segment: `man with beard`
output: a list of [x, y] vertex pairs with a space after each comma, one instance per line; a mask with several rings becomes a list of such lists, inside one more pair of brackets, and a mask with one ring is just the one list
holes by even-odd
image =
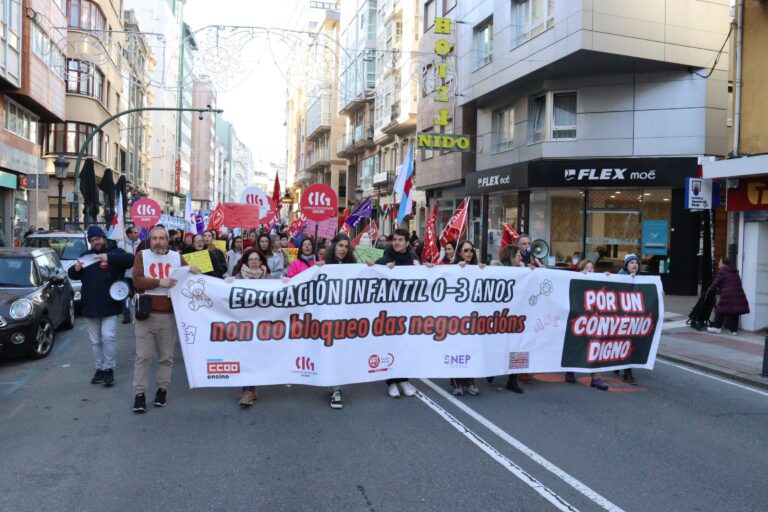
[[[133, 383], [135, 395], [133, 411], [137, 413], [144, 413], [146, 409], [146, 392], [148, 385], [149, 368], [153, 354], [157, 353], [158, 360], [156, 373], [157, 389], [153, 404], [157, 407], [165, 407], [167, 390], [170, 384], [173, 361], [173, 354], [176, 337], [176, 327], [172, 304], [169, 295], [169, 289], [175, 285], [176, 281], [170, 277], [173, 269], [187, 265], [182, 256], [174, 251], [170, 251], [168, 233], [164, 227], [155, 227], [150, 231], [148, 239], [150, 248], [137, 252], [133, 269], [133, 284], [137, 291], [151, 295], [151, 312], [149, 318], [135, 322], [136, 356]], [[196, 267], [190, 267], [190, 273], [200, 273]]]
[[82, 254], [79, 259], [68, 271], [69, 278], [82, 281], [82, 315], [85, 319], [95, 361], [96, 371], [91, 381], [92, 384], [104, 384], [107, 388], [115, 384], [114, 376], [116, 345], [116, 333], [117, 317], [123, 309], [123, 303], [110, 298], [110, 288], [113, 283], [124, 278], [124, 273], [133, 263], [133, 255], [119, 248], [108, 250], [106, 236], [101, 227], [93, 225], [88, 228], [87, 236], [91, 249]]

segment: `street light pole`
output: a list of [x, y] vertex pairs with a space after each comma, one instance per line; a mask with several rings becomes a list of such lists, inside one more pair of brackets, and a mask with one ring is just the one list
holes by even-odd
[[145, 107], [129, 109], [118, 113], [109, 117], [93, 129], [83, 142], [77, 155], [74, 173], [74, 188], [73, 192], [74, 202], [74, 219], [79, 219], [79, 195], [78, 197], [80, 168], [83, 157], [88, 146], [96, 134], [105, 126], [112, 121], [122, 116], [136, 112], [153, 111], [167, 111], [182, 112], [184, 111], [197, 112], [202, 115], [203, 113], [208, 112], [220, 114], [223, 113], [223, 109], [214, 109], [209, 106], [206, 108], [188, 108], [166, 107]]
[[58, 181], [58, 206], [57, 210], [58, 218], [58, 229], [61, 230], [63, 229], [62, 205], [63, 201], [63, 182], [67, 175], [67, 169], [69, 165], [69, 161], [61, 155], [58, 155], [54, 162], [55, 176]]

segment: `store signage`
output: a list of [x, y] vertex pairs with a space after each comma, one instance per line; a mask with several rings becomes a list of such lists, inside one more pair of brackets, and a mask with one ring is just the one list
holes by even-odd
[[18, 182], [19, 189], [24, 190], [28, 190], [29, 188], [28, 179], [27, 175], [19, 175]]
[[0, 171], [0, 187], [15, 189], [17, 188], [17, 177], [15, 174], [3, 171]]
[[745, 211], [768, 210], [768, 176], [758, 178], [744, 178], [739, 180], [739, 187], [727, 190], [727, 211]]
[[631, 179], [654, 180], [656, 177], [656, 171], [652, 170], [644, 172], [631, 172], [627, 177], [627, 168], [606, 168], [602, 169], [588, 168], [580, 169], [565, 169], [564, 174], [565, 181], [607, 181]]
[[528, 187], [565, 187], [582, 186], [586, 187], [597, 186], [619, 187], [628, 186], [664, 186], [682, 188], [685, 184], [685, 178], [696, 177], [698, 173], [698, 163], [696, 158], [646, 158], [579, 160], [544, 160], [530, 161], [528, 167]]
[[[435, 102], [444, 103], [449, 102], [448, 79], [448, 71], [449, 63], [447, 59], [453, 52], [453, 47], [444, 37], [440, 37], [435, 44], [434, 50], [440, 60], [434, 64], [434, 69], [436, 84], [433, 91]], [[417, 148], [438, 149], [445, 151], [457, 151], [464, 152], [470, 150], [471, 141], [469, 137], [463, 135], [420, 132], [417, 136]], [[435, 34], [446, 36], [452, 34], [452, 18], [435, 17]], [[441, 108], [434, 119], [433, 124], [436, 131], [441, 127], [447, 127], [449, 123], [450, 110], [446, 108]]]
[[713, 208], [713, 185], [711, 179], [693, 178], [686, 178], [684, 209], [709, 210]]

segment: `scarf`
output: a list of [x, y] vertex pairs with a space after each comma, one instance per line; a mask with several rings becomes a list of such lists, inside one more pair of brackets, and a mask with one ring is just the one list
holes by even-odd
[[256, 270], [250, 269], [247, 265], [243, 265], [240, 270], [240, 273], [243, 279], [261, 279], [266, 277], [266, 273], [263, 266]]

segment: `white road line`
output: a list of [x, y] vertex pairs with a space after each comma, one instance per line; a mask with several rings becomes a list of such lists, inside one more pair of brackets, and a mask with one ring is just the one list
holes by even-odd
[[727, 379], [691, 368], [672, 362], [657, 358], [656, 361], [663, 364], [669, 365], [688, 372], [737, 387], [749, 391], [768, 397], [768, 392], [755, 388]]
[[681, 321], [670, 322], [664, 321], [662, 329], [663, 331], [671, 329], [679, 328], [688, 326], [688, 320], [679, 320]]
[[502, 454], [481, 437], [420, 391], [415, 395], [424, 403], [444, 419], [458, 431], [478, 447], [553, 505], [559, 510], [569, 512], [578, 512], [578, 509], [573, 506], [521, 468], [511, 460]]
[[622, 509], [551, 462], [515, 438], [486, 418], [451, 395], [443, 389], [428, 379], [419, 379], [454, 405], [498, 436], [503, 440], [555, 475], [590, 500], [604, 509], [611, 512], [624, 512]]

